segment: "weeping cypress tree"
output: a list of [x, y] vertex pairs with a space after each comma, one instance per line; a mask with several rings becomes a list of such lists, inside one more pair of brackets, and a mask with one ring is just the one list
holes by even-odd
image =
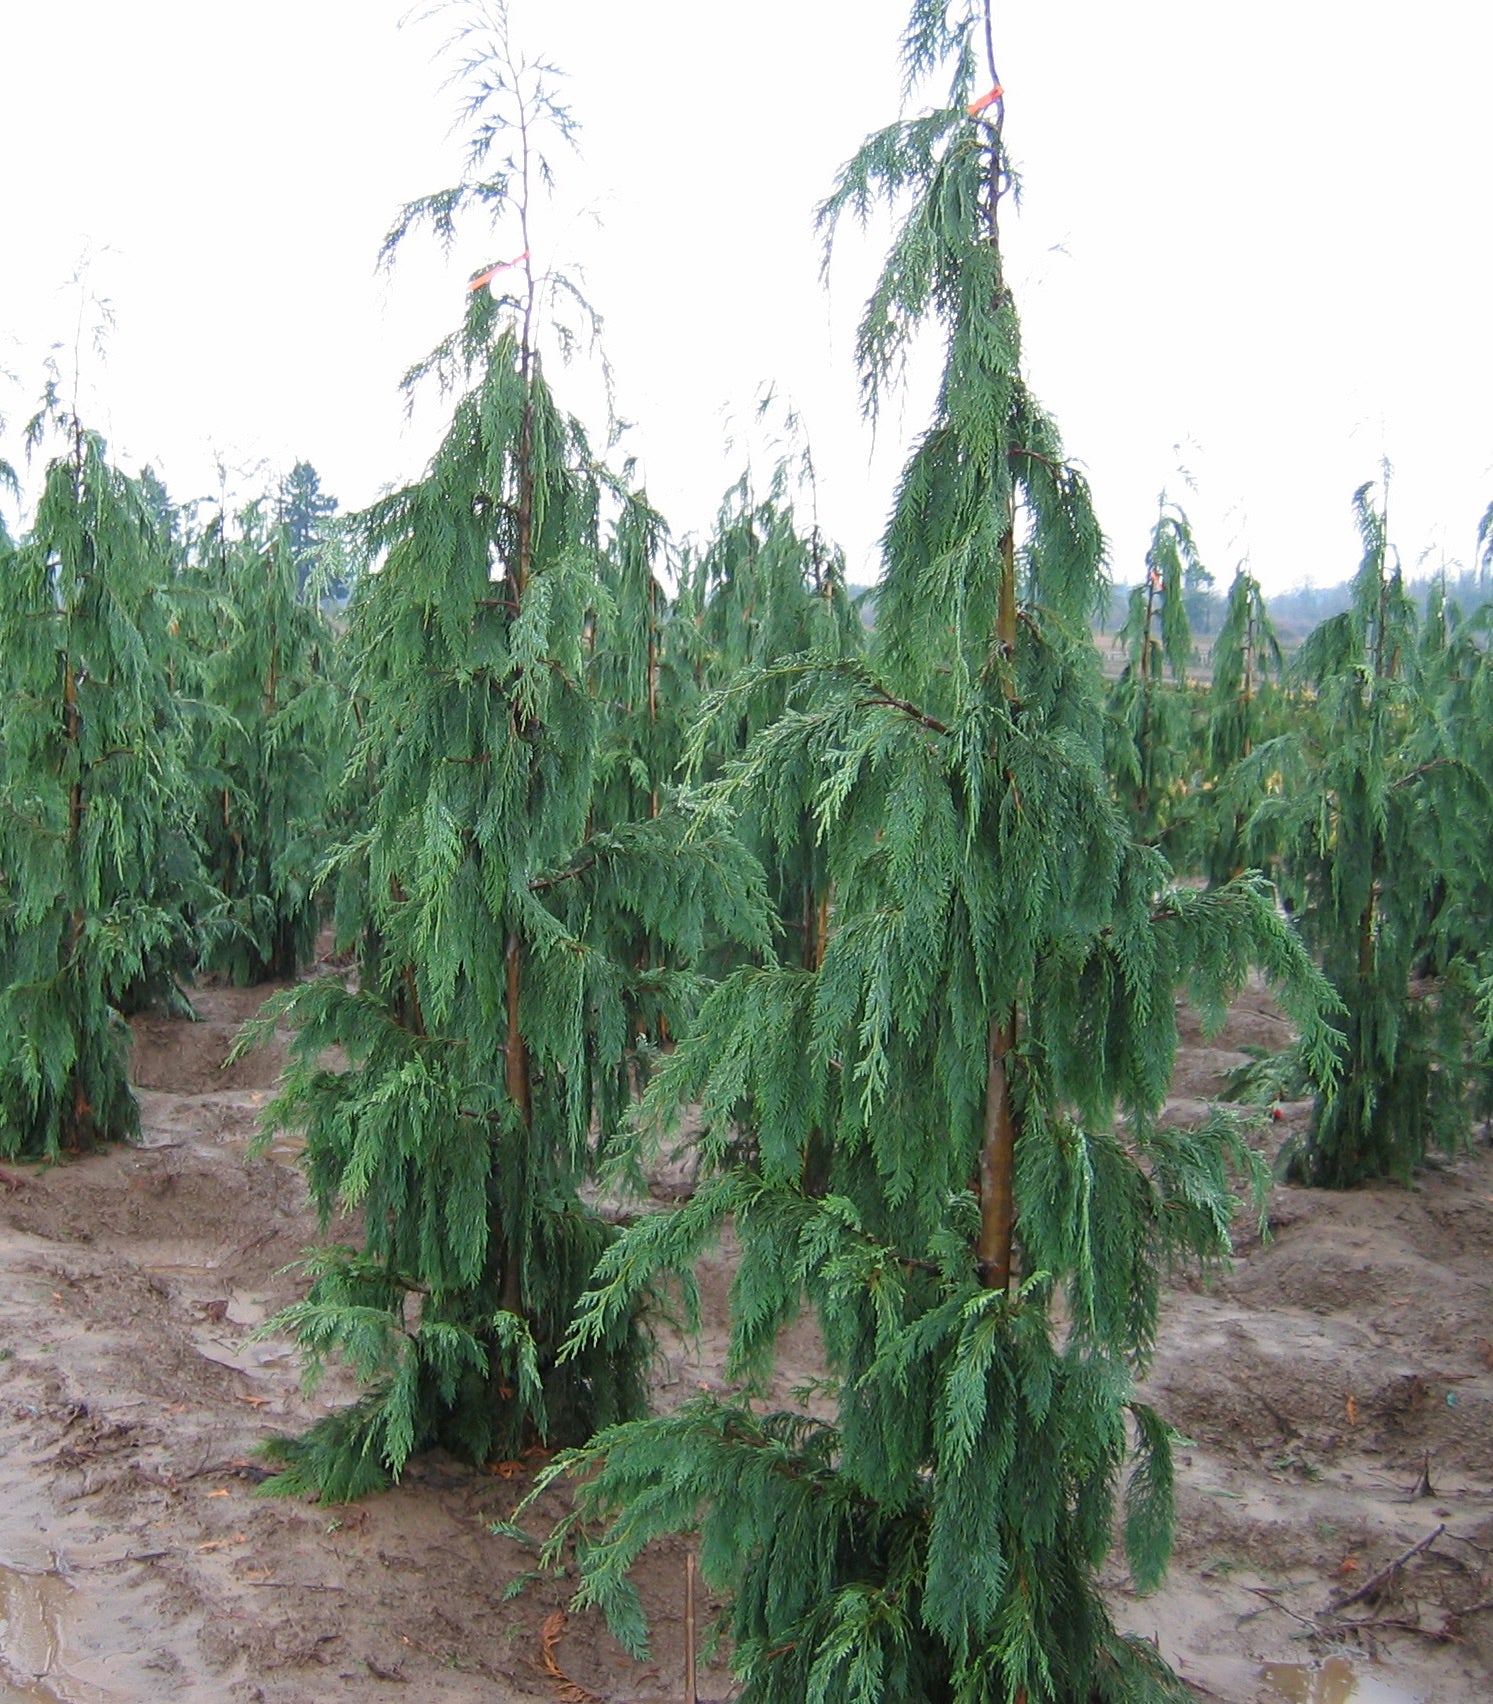
[[1240, 798], [1234, 773], [1263, 738], [1280, 732], [1281, 681], [1284, 670], [1283, 654], [1259, 584], [1242, 565], [1237, 570], [1227, 598], [1224, 617], [1211, 650], [1212, 680], [1209, 692], [1205, 737], [1205, 768], [1209, 783], [1197, 824], [1207, 878], [1216, 885], [1241, 873], [1251, 862], [1245, 843], [1245, 830], [1257, 800]]
[[[744, 754], [755, 736], [783, 714], [798, 660], [809, 653], [852, 656], [862, 649], [865, 631], [845, 585], [843, 553], [825, 538], [816, 522], [802, 530], [791, 499], [793, 466], [784, 458], [775, 467], [767, 496], [755, 497], [749, 472], [725, 495], [714, 532], [695, 564], [692, 587], [702, 679], [720, 695], [714, 715], [696, 722], [688, 747], [688, 762], [694, 775], [715, 776]], [[822, 846], [812, 824], [812, 777], [807, 771], [783, 779], [779, 792], [737, 813], [737, 828], [768, 870], [770, 894], [796, 962], [816, 967], [826, 949], [832, 896]], [[805, 451], [800, 468], [812, 494], [813, 462]]]
[[[434, 359], [467, 384], [425, 478], [378, 503], [359, 522], [374, 571], [357, 588], [349, 634], [362, 727], [350, 772], [373, 777], [367, 828], [334, 855], [345, 888], [361, 895], [361, 916], [343, 900], [343, 922], [363, 945], [356, 989], [334, 978], [290, 992], [272, 1012], [299, 1025], [292, 1063], [266, 1123], [304, 1128], [309, 1185], [321, 1211], [361, 1207], [364, 1245], [313, 1254], [311, 1294], [280, 1317], [313, 1359], [341, 1355], [370, 1386], [358, 1404], [273, 1447], [286, 1464], [277, 1485], [338, 1499], [382, 1485], [415, 1451], [438, 1443], [470, 1461], [514, 1455], [537, 1439], [569, 1444], [641, 1408], [645, 1346], [632, 1309], [623, 1310], [575, 1356], [557, 1356], [576, 1298], [615, 1232], [580, 1196], [598, 1114], [614, 1125], [632, 1080], [632, 1017], [645, 993], [677, 1027], [698, 992], [688, 972], [617, 956], [617, 937], [646, 933], [680, 964], [696, 954], [706, 933], [760, 942], [765, 930], [760, 878], [729, 837], [704, 832], [683, 847], [677, 811], [626, 824], [593, 817], [600, 705], [586, 684], [586, 637], [598, 603], [604, 481], [580, 425], [557, 406], [537, 347], [540, 297], [552, 285], [530, 256], [528, 184], [547, 170], [534, 148], [546, 123], [570, 131], [545, 68], [517, 58], [499, 11], [466, 37], [484, 100], [476, 159], [487, 176], [407, 210], [400, 227], [472, 199], [517, 221], [524, 251], [503, 296], [473, 288], [462, 326]], [[348, 1069], [326, 1069], [321, 1056], [333, 1043], [346, 1051]]]
[[195, 542], [193, 560], [179, 583], [194, 594], [184, 648], [194, 694], [204, 705], [195, 760], [202, 799], [200, 830], [212, 878], [225, 898], [223, 923], [204, 953], [204, 965], [241, 984], [293, 976], [313, 955], [322, 912], [314, 881], [326, 848], [328, 797], [343, 766], [347, 744], [346, 701], [330, 675], [334, 636], [316, 604], [301, 595], [305, 577], [284, 527], [268, 523], [260, 503], [241, 512], [233, 537], [221, 513]]
[[1136, 831], [1151, 842], [1167, 843], [1178, 815], [1177, 791], [1187, 785], [1193, 741], [1193, 705], [1185, 681], [1192, 654], [1192, 632], [1185, 605], [1188, 580], [1204, 572], [1186, 515], [1162, 495], [1147, 552], [1145, 579], [1130, 592], [1126, 618], [1115, 640], [1128, 657], [1110, 698], [1111, 729], [1110, 768], [1122, 804], [1130, 811]]
[[138, 1110], [127, 1080], [128, 1035], [119, 1012], [173, 985], [174, 972], [195, 955], [192, 916], [209, 902], [192, 835], [183, 771], [181, 717], [161, 660], [167, 651], [169, 559], [154, 507], [140, 485], [109, 464], [103, 442], [70, 416], [60, 416], [70, 449], [50, 462], [32, 526], [14, 548], [0, 547], [0, 911], [0, 1153], [55, 1155], [138, 1133]]
[[1256, 751], [1240, 775], [1263, 796], [1250, 831], [1282, 849], [1282, 881], [1297, 905], [1304, 933], [1346, 1006], [1340, 1084], [1332, 1097], [1322, 1097], [1294, 1169], [1313, 1182], [1343, 1188], [1379, 1176], [1407, 1177], [1431, 1149], [1452, 1150], [1467, 1136], [1465, 1059], [1472, 1020], [1470, 965], [1437, 952], [1453, 919], [1467, 917], [1465, 897], [1474, 885], [1487, 892], [1489, 786], [1428, 694], [1417, 617], [1387, 539], [1385, 518], [1366, 484], [1355, 494], [1354, 506], [1364, 550], [1349, 609], [1321, 624], [1303, 644], [1296, 667], [1315, 698], [1314, 715]]
[[1018, 322], [1002, 265], [997, 223], [1008, 184], [1001, 93], [970, 101], [994, 71], [987, 9], [966, 7], [948, 24], [943, 3], [916, 6], [904, 47], [910, 79], [953, 62], [948, 103], [873, 136], [845, 169], [823, 213], [828, 225], [888, 199], [903, 219], [860, 330], [860, 349], [873, 405], [910, 336], [931, 319], [946, 344], [935, 418], [906, 465], [886, 537], [876, 633], [869, 658], [804, 658], [787, 708], [712, 791], [716, 806], [757, 805], [806, 772], [837, 902], [822, 963], [749, 966], [721, 983], [649, 1093], [700, 1098], [711, 1178], [683, 1210], [634, 1225], [607, 1251], [566, 1352], [588, 1354], [661, 1270], [680, 1273], [730, 1213], [743, 1250], [732, 1297], [732, 1375], [750, 1379], [770, 1365], [777, 1330], [807, 1301], [817, 1316], [833, 1381], [830, 1418], [702, 1399], [665, 1418], [613, 1428], [554, 1467], [577, 1476], [577, 1515], [551, 1538], [552, 1557], [574, 1541], [584, 1586], [635, 1650], [646, 1638], [626, 1569], [655, 1533], [699, 1528], [703, 1573], [730, 1596], [734, 1659], [750, 1704], [1136, 1700], [1183, 1695], [1151, 1649], [1117, 1634], [1094, 1584], [1122, 1504], [1124, 1545], [1138, 1583], [1154, 1583], [1165, 1563], [1171, 1528], [1170, 1432], [1133, 1390], [1151, 1347], [1167, 1263], [1227, 1254], [1231, 1167], [1250, 1165], [1237, 1130], [1220, 1116], [1191, 1131], [1158, 1126], [1177, 1042], [1173, 990], [1186, 986], [1212, 1022], [1253, 960], [1279, 984], [1319, 1068], [1331, 1055], [1322, 984], [1254, 880], [1204, 894], [1172, 889], [1160, 855], [1128, 837], [1102, 768], [1104, 700], [1087, 621], [1103, 591], [1102, 542], [1084, 483], [1021, 374]]
[[697, 694], [689, 670], [682, 664], [673, 623], [674, 608], [663, 579], [669, 556], [668, 525], [642, 492], [624, 491], [599, 568], [601, 598], [589, 624], [587, 673], [605, 732], [598, 762], [596, 809], [607, 822], [657, 817], [682, 759], [684, 725]]

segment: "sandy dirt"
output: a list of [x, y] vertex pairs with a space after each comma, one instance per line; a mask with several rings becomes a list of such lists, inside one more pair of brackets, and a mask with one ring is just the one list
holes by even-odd
[[[389, 1698], [393, 1704], [682, 1698], [684, 1543], [647, 1559], [640, 1580], [657, 1632], [652, 1662], [632, 1664], [590, 1615], [560, 1618], [564, 1585], [546, 1581], [505, 1602], [528, 1557], [488, 1531], [526, 1492], [535, 1461], [472, 1470], [439, 1455], [417, 1461], [396, 1490], [351, 1508], [260, 1497], [256, 1442], [305, 1423], [346, 1394], [335, 1385], [307, 1398], [289, 1345], [251, 1334], [300, 1288], [282, 1269], [316, 1234], [291, 1143], [245, 1158], [284, 1047], [223, 1067], [233, 1036], [265, 991], [199, 990], [199, 1023], [149, 1016], [134, 1023], [145, 1142], [51, 1169], [10, 1165], [0, 1184], [0, 1697], [78, 1704], [150, 1699], [285, 1704]], [[1154, 1637], [1202, 1697], [1242, 1704], [1486, 1703], [1493, 1683], [1493, 1158], [1486, 1145], [1416, 1185], [1341, 1194], [1279, 1188], [1266, 1244], [1242, 1228], [1235, 1272], [1207, 1287], [1178, 1280], [1147, 1393], [1189, 1440], [1179, 1449], [1180, 1536], [1169, 1584], [1139, 1599], [1115, 1564], [1108, 1582], [1119, 1623]], [[1190, 1031], [1176, 1083], [1178, 1117], [1217, 1094], [1242, 1045], [1278, 1046], [1288, 1033], [1263, 995], [1249, 995], [1210, 1045]], [[697, 1346], [666, 1339], [657, 1368], [661, 1404], [720, 1383], [729, 1246], [701, 1269], [707, 1328]], [[784, 1343], [782, 1391], [816, 1370], [813, 1330], [801, 1323]], [[705, 1668], [701, 1700], [730, 1696], [727, 1674]], [[1291, 1106], [1263, 1135], [1272, 1144], [1306, 1117]], [[689, 1180], [676, 1166], [658, 1192], [677, 1196]], [[1377, 1575], [1424, 1540], [1432, 1539], [1371, 1591]]]

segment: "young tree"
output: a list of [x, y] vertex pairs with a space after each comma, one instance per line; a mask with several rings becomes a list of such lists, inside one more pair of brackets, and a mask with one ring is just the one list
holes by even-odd
[[299, 459], [282, 481], [278, 496], [279, 516], [294, 565], [296, 596], [304, 599], [308, 583], [314, 586], [319, 596], [345, 601], [349, 588], [343, 576], [325, 572], [325, 560], [331, 540], [329, 525], [339, 510], [336, 499], [321, 490], [320, 477], [313, 464]]
[[[756, 497], [748, 473], [725, 496], [713, 534], [695, 564], [693, 583], [702, 678], [720, 697], [716, 714], [697, 722], [688, 749], [694, 774], [715, 777], [741, 759], [756, 736], [782, 716], [804, 657], [849, 657], [863, 649], [865, 629], [845, 587], [843, 554], [823, 537], [817, 523], [802, 531], [792, 503], [792, 465], [785, 459], [777, 464], [766, 496]], [[806, 771], [783, 779], [781, 790], [738, 811], [736, 828], [768, 870], [770, 895], [789, 942], [789, 958], [813, 968], [827, 946], [832, 899], [822, 844], [812, 825], [812, 776]], [[812, 492], [812, 462], [803, 469]]]
[[[575, 1356], [558, 1354], [575, 1301], [615, 1232], [582, 1195], [598, 1112], [611, 1125], [633, 1079], [633, 1016], [646, 996], [677, 1027], [697, 995], [691, 976], [614, 952], [617, 937], [648, 936], [677, 964], [697, 952], [708, 925], [724, 938], [765, 939], [760, 878], [729, 837], [703, 832], [682, 845], [678, 810], [623, 824], [593, 818], [600, 705], [586, 683], [587, 633], [600, 601], [601, 512], [609, 489], [578, 422], [560, 410], [545, 377], [538, 339], [540, 299], [555, 287], [531, 255], [530, 183], [549, 174], [535, 147], [545, 125], [570, 133], [547, 68], [519, 58], [500, 12], [484, 13], [465, 38], [482, 103], [474, 161], [485, 177], [407, 211], [398, 229], [472, 199], [517, 222], [524, 252], [505, 270], [515, 283], [496, 298], [474, 281], [463, 324], [434, 362], [467, 385], [425, 478], [378, 503], [359, 521], [372, 563], [355, 596], [350, 637], [362, 727], [353, 770], [373, 775], [368, 824], [335, 857], [362, 913], [343, 912], [363, 946], [356, 989], [332, 978], [291, 992], [272, 1009], [299, 1024], [292, 1065], [266, 1124], [304, 1127], [310, 1188], [325, 1218], [341, 1205], [363, 1209], [363, 1248], [319, 1251], [310, 1296], [281, 1316], [313, 1358], [341, 1354], [371, 1386], [358, 1404], [275, 1448], [287, 1464], [279, 1485], [339, 1500], [385, 1483], [414, 1451], [439, 1443], [473, 1462], [517, 1454], [537, 1438], [573, 1443], [642, 1406], [646, 1355], [633, 1310], [623, 1310]], [[332, 1043], [346, 1050], [347, 1069], [327, 1069], [321, 1056]]]
[[231, 536], [227, 516], [218, 515], [197, 541], [180, 583], [193, 596], [183, 660], [204, 710], [194, 759], [202, 792], [201, 835], [213, 881], [225, 898], [224, 916], [204, 950], [204, 965], [241, 984], [294, 975], [313, 955], [322, 914], [315, 879], [328, 842], [328, 803], [346, 758], [349, 732], [346, 701], [330, 674], [335, 637], [317, 607], [301, 598], [304, 568], [286, 527], [267, 525], [262, 502], [244, 509]]
[[[1127, 653], [1127, 662], [1110, 696], [1111, 735], [1109, 765], [1122, 803], [1130, 811], [1136, 831], [1151, 843], [1168, 845], [1179, 814], [1180, 799], [1193, 777], [1193, 705], [1185, 677], [1192, 660], [1192, 631], [1187, 611], [1186, 578], [1203, 570], [1186, 515], [1162, 496], [1145, 561], [1146, 578], [1130, 592], [1126, 618], [1115, 640]], [[1170, 672], [1170, 689], [1163, 677]]]
[[1487, 891], [1489, 786], [1428, 694], [1417, 617], [1388, 544], [1384, 517], [1366, 484], [1353, 498], [1364, 550], [1350, 609], [1321, 624], [1302, 645], [1297, 671], [1314, 696], [1315, 714], [1256, 751], [1240, 774], [1262, 797], [1251, 831], [1281, 845], [1283, 883], [1299, 911], [1302, 929], [1347, 1008], [1340, 1083], [1334, 1095], [1320, 1097], [1296, 1169], [1315, 1183], [1343, 1188], [1379, 1176], [1407, 1177], [1431, 1149], [1453, 1150], [1465, 1138], [1468, 1122], [1464, 1063], [1472, 1020], [1471, 965], [1443, 951], [1449, 921], [1468, 916], [1464, 897], [1473, 883]]
[[12, 549], [0, 541], [0, 642], [4, 687], [0, 697], [0, 1153], [53, 1155], [136, 1134], [139, 1113], [127, 1080], [128, 1033], [119, 1012], [171, 984], [174, 969], [195, 956], [191, 918], [208, 900], [193, 840], [183, 771], [180, 709], [166, 678], [168, 556], [147, 491], [108, 463], [104, 443], [69, 415], [53, 415], [69, 446], [49, 464], [33, 525]]
[[1241, 564], [1230, 587], [1224, 616], [1211, 651], [1212, 674], [1204, 739], [1206, 793], [1200, 796], [1194, 840], [1202, 849], [1202, 865], [1211, 883], [1218, 885], [1238, 875], [1253, 862], [1246, 844], [1246, 829], [1258, 799], [1241, 798], [1235, 772], [1262, 739], [1280, 732], [1283, 654], [1258, 583]]
[[733, 1295], [733, 1374], [751, 1377], [770, 1360], [777, 1331], [806, 1298], [817, 1314], [833, 1379], [831, 1419], [703, 1398], [666, 1418], [614, 1428], [554, 1468], [578, 1476], [578, 1514], [553, 1543], [575, 1537], [584, 1586], [635, 1649], [645, 1636], [625, 1570], [654, 1533], [699, 1527], [704, 1574], [733, 1598], [734, 1660], [751, 1704], [1138, 1700], [1181, 1694], [1151, 1649], [1118, 1636], [1094, 1584], [1122, 1501], [1125, 1551], [1142, 1586], [1163, 1570], [1171, 1523], [1169, 1431], [1133, 1391], [1151, 1346], [1166, 1263], [1227, 1253], [1231, 1166], [1249, 1163], [1237, 1130], [1220, 1117], [1190, 1131], [1159, 1126], [1176, 1044], [1173, 989], [1186, 986], [1213, 1022], [1253, 959], [1279, 983], [1319, 1068], [1330, 1058], [1324, 988], [1255, 881], [1204, 894], [1170, 888], [1161, 857], [1127, 837], [1102, 770], [1103, 696], [1087, 621], [1103, 591], [1102, 545], [1084, 484], [1026, 383], [997, 228], [1009, 182], [988, 9], [918, 3], [905, 42], [910, 78], [953, 64], [948, 102], [873, 136], [845, 169], [823, 213], [827, 225], [892, 200], [902, 220], [859, 336], [871, 405], [919, 325], [937, 323], [946, 352], [934, 419], [906, 466], [885, 540], [876, 632], [868, 659], [804, 660], [790, 703], [715, 792], [759, 803], [806, 772], [837, 902], [821, 964], [745, 967], [715, 990], [650, 1093], [700, 1097], [713, 1177], [682, 1212], [634, 1225], [607, 1251], [567, 1352], [588, 1354], [660, 1271], [686, 1272], [699, 1245], [732, 1213], [743, 1252]]

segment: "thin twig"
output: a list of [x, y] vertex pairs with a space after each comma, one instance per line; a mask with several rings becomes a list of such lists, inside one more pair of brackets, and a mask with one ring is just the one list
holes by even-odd
[[1401, 1554], [1351, 1594], [1338, 1600], [1331, 1608], [1334, 1614], [1347, 1607], [1377, 1594], [1403, 1566], [1421, 1552], [1427, 1549], [1446, 1532], [1444, 1523], [1439, 1523], [1433, 1531]]
[[916, 705], [881, 688], [876, 687], [872, 698], [861, 701], [857, 708], [887, 707], [896, 709], [931, 731], [944, 735], [949, 733], [948, 726], [920, 709]]
[[[1333, 1631], [1370, 1631], [1389, 1630], [1413, 1633], [1437, 1643], [1449, 1643], [1457, 1641], [1459, 1635], [1449, 1630], [1445, 1623], [1440, 1627], [1432, 1627], [1400, 1617], [1369, 1617], [1361, 1619], [1348, 1619], [1335, 1621], [1331, 1624]], [[1456, 1612], [1448, 1612], [1448, 1619], [1455, 1619]]]
[[263, 1588], [273, 1588], [315, 1592], [342, 1592], [345, 1588], [341, 1585], [333, 1584], [266, 1580], [248, 1582], [251, 1586]]
[[1285, 1605], [1277, 1601], [1278, 1588], [1263, 1588], [1244, 1585], [1243, 1589], [1265, 1599], [1272, 1607], [1303, 1625], [1317, 1632], [1317, 1624], [1309, 1619], [1298, 1614]]

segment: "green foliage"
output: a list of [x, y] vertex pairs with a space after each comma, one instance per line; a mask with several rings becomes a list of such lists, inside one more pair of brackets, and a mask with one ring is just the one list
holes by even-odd
[[[1184, 815], [1186, 796], [1194, 781], [1193, 696], [1187, 691], [1186, 672], [1192, 660], [1192, 633], [1187, 611], [1187, 582], [1204, 572], [1186, 515], [1163, 496], [1147, 553], [1145, 580], [1130, 593], [1126, 618], [1115, 641], [1127, 651], [1127, 661], [1110, 696], [1109, 766], [1119, 796], [1142, 839], [1174, 849], [1178, 819]], [[1163, 674], [1170, 671], [1172, 686], [1167, 688]]]
[[1241, 766], [1259, 742], [1286, 729], [1286, 704], [1280, 689], [1284, 666], [1282, 651], [1257, 581], [1241, 566], [1236, 572], [1226, 603], [1224, 617], [1211, 651], [1212, 676], [1204, 740], [1205, 783], [1197, 799], [1194, 833], [1206, 875], [1216, 885], [1240, 873], [1251, 861], [1245, 832], [1259, 798], [1240, 795]]
[[995, 214], [1008, 183], [999, 103], [967, 116], [986, 13], [918, 6], [906, 42], [914, 73], [954, 56], [950, 105], [875, 135], [844, 170], [825, 220], [890, 201], [903, 218], [859, 333], [872, 408], [921, 322], [937, 318], [947, 351], [933, 422], [908, 461], [886, 535], [876, 634], [868, 656], [818, 650], [759, 668], [717, 694], [696, 749], [755, 695], [777, 694], [781, 708], [702, 792], [702, 827], [735, 813], [791, 831], [805, 811], [832, 901], [825, 949], [810, 962], [746, 964], [720, 982], [647, 1091], [655, 1118], [681, 1097], [702, 1105], [705, 1186], [676, 1220], [631, 1226], [605, 1252], [564, 1353], [588, 1355], [663, 1275], [679, 1274], [728, 1212], [743, 1251], [733, 1288], [730, 1375], [753, 1386], [768, 1370], [777, 1333], [806, 1303], [815, 1313], [832, 1377], [832, 1419], [711, 1402], [613, 1429], [554, 1465], [578, 1484], [576, 1517], [551, 1538], [550, 1560], [573, 1543], [583, 1588], [635, 1650], [646, 1634], [626, 1570], [655, 1534], [699, 1528], [703, 1572], [730, 1600], [744, 1700], [1127, 1702], [1182, 1696], [1155, 1655], [1118, 1637], [1094, 1584], [1119, 1516], [1133, 1578], [1154, 1584], [1170, 1546], [1172, 1503], [1168, 1429], [1135, 1400], [1169, 1263], [1225, 1259], [1238, 1170], [1264, 1185], [1235, 1125], [1218, 1117], [1185, 1132], [1157, 1127], [1177, 1044], [1174, 992], [1183, 987], [1211, 1025], [1254, 963], [1280, 988], [1319, 1077], [1332, 1071], [1331, 996], [1255, 877], [1204, 894], [1173, 889], [1164, 860], [1127, 834], [1102, 765], [1105, 707], [1087, 621], [1103, 593], [1103, 541], [1083, 482], [1020, 373], [1018, 320], [1001, 269]]
[[[761, 950], [767, 943], [761, 872], [731, 836], [655, 793], [663, 756], [651, 747], [607, 748], [613, 690], [639, 694], [637, 662], [609, 631], [615, 598], [653, 609], [652, 562], [662, 528], [643, 503], [603, 473], [580, 425], [557, 406], [532, 335], [539, 284], [527, 260], [516, 297], [471, 292], [463, 323], [435, 364], [463, 381], [450, 426], [423, 479], [391, 494], [355, 521], [372, 570], [358, 580], [348, 633], [359, 734], [347, 772], [364, 800], [365, 822], [330, 857], [343, 940], [360, 948], [356, 989], [331, 978], [278, 996], [264, 1021], [296, 1024], [291, 1063], [265, 1124], [302, 1127], [310, 1188], [325, 1223], [339, 1208], [362, 1211], [362, 1249], [319, 1262], [308, 1298], [280, 1318], [312, 1358], [341, 1355], [370, 1387], [354, 1408], [275, 1448], [288, 1465], [276, 1488], [346, 1496], [399, 1473], [410, 1452], [439, 1444], [472, 1461], [517, 1454], [537, 1439], [566, 1445], [642, 1410], [645, 1355], [636, 1309], [624, 1311], [574, 1356], [558, 1355], [574, 1303], [615, 1233], [580, 1189], [643, 1070], [639, 1034], [685, 1025], [700, 994], [691, 967], [707, 938]], [[526, 243], [534, 123], [556, 116], [543, 70], [513, 59], [504, 26], [478, 55], [497, 114], [480, 127], [478, 158], [510, 142], [518, 151], [476, 199], [518, 213]], [[605, 810], [642, 802], [639, 820], [608, 819]]]
[[33, 525], [16, 546], [0, 549], [0, 649], [5, 679], [0, 701], [0, 1154], [54, 1154], [136, 1134], [139, 1116], [126, 1076], [128, 1036], [118, 1014], [169, 990], [196, 953], [193, 920], [212, 903], [192, 835], [183, 781], [181, 713], [167, 681], [169, 548], [146, 490], [108, 464], [101, 440], [65, 419], [70, 448], [49, 465]]
[[1365, 551], [1350, 610], [1325, 622], [1307, 638], [1297, 660], [1298, 674], [1315, 699], [1315, 716], [1262, 746], [1240, 767], [1241, 785], [1261, 797], [1250, 832], [1281, 849], [1283, 874], [1306, 936], [1347, 1008], [1339, 1090], [1320, 1100], [1297, 1168], [1315, 1182], [1344, 1187], [1377, 1176], [1406, 1177], [1432, 1148], [1451, 1151], [1464, 1139], [1467, 1125], [1465, 1058], [1472, 1013], [1473, 966], [1466, 956], [1473, 897], [1487, 894], [1489, 774], [1467, 749], [1461, 728], [1437, 707], [1448, 690], [1439, 643], [1428, 648], [1388, 547], [1383, 518], [1366, 485], [1354, 497]]
[[200, 705], [193, 764], [200, 795], [199, 830], [213, 880], [227, 901], [212, 938], [205, 944], [204, 965], [240, 984], [292, 976], [312, 958], [322, 912], [314, 883], [327, 840], [329, 797], [340, 776], [350, 737], [346, 701], [329, 674], [335, 638], [316, 605], [303, 598], [305, 566], [288, 528], [267, 525], [261, 503], [244, 510], [232, 537], [221, 515], [196, 539], [189, 566], [178, 576], [181, 675]]
[[[792, 502], [790, 463], [779, 461], [767, 496], [756, 499], [747, 475], [726, 495], [712, 538], [694, 564], [686, 603], [695, 613], [695, 662], [701, 686], [711, 690], [702, 705], [686, 747], [695, 774], [715, 777], [743, 756], [755, 735], [778, 721], [789, 701], [799, 661], [810, 656], [849, 657], [861, 651], [865, 631], [845, 589], [843, 556], [825, 541], [816, 526], [801, 532]], [[771, 900], [788, 938], [790, 957], [812, 968], [823, 957], [833, 899], [821, 844], [813, 831], [813, 776], [802, 768], [792, 775], [779, 774], [779, 789], [762, 808], [741, 808], [734, 817], [735, 829], [769, 870]]]
[[350, 587], [334, 521], [338, 507], [336, 499], [321, 490], [318, 471], [306, 460], [298, 460], [282, 481], [277, 496], [278, 519], [285, 536], [285, 547], [292, 558], [295, 590], [297, 598], [346, 602]]

